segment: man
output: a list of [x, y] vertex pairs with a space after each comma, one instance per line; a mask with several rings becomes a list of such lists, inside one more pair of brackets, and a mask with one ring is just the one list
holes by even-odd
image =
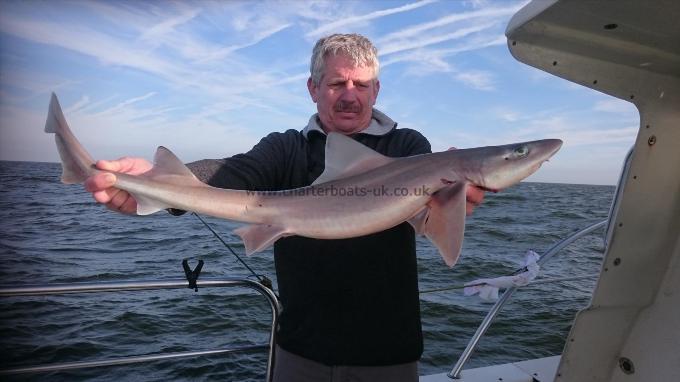
[[[279, 292], [283, 309], [278, 330], [274, 381], [417, 381], [417, 362], [423, 350], [420, 318], [414, 231], [407, 222], [388, 230], [363, 237], [338, 240], [320, 240], [295, 236], [279, 239], [273, 247]], [[188, 165], [198, 178], [215, 187], [255, 190], [279, 190], [308, 186], [323, 172], [326, 135], [332, 131], [344, 134], [387, 156], [402, 157], [430, 152], [430, 144], [420, 133], [409, 129], [397, 129], [394, 121], [373, 107], [380, 89], [377, 51], [368, 39], [357, 34], [335, 35], [320, 39], [314, 47], [307, 86], [318, 111], [302, 131], [292, 130], [268, 135], [248, 152], [221, 160], [202, 160]], [[116, 176], [109, 174], [98, 174], [87, 180], [86, 187], [98, 202], [123, 213], [135, 213], [136, 202], [127, 192], [112, 188]], [[98, 161], [99, 169], [137, 174], [147, 171], [153, 166], [145, 160], [137, 158], [123, 158], [117, 161]], [[482, 190], [470, 188], [468, 192], [468, 214], [483, 198]]]

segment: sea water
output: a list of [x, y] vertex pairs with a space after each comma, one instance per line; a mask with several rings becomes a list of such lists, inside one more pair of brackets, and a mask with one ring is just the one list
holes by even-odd
[[[187, 258], [193, 267], [199, 258], [205, 261], [201, 277], [244, 278], [250, 274], [192, 214], [176, 217], [163, 212], [143, 217], [122, 216], [94, 203], [80, 185], [61, 185], [59, 164], [23, 162], [0, 162], [0, 283], [6, 286], [83, 282], [171, 279], [184, 278], [180, 260]], [[67, 362], [159, 353], [215, 349], [268, 343], [270, 308], [264, 297], [246, 289], [202, 288], [197, 292], [187, 289], [32, 297], [0, 298], [0, 368], [58, 362]], [[485, 201], [467, 221], [463, 253], [455, 268], [448, 269], [427, 239], [417, 238], [420, 291], [456, 286], [475, 279], [507, 275], [518, 269], [526, 251], [532, 249], [540, 254], [563, 237], [606, 218], [615, 187], [609, 186], [533, 183], [522, 183], [497, 194], [487, 193]], [[466, 368], [560, 354], [575, 313], [587, 305], [596, 280], [591, 278], [527, 286], [516, 292], [479, 344]], [[96, 381], [206, 381], [210, 380], [259, 381], [265, 377], [266, 352], [251, 352], [69, 371], [12, 376], [3, 380]], [[421, 375], [449, 371], [492, 304], [475, 297], [465, 297], [458, 288], [450, 291], [420, 294], [425, 350], [419, 366]], [[599, 273], [603, 248], [601, 229], [567, 247], [543, 267], [539, 278], [560, 278], [592, 275]], [[230, 232], [240, 224], [219, 219], [205, 218], [239, 254], [245, 251], [238, 237]], [[269, 250], [244, 259], [257, 273], [269, 276], [276, 283], [272, 254]]]

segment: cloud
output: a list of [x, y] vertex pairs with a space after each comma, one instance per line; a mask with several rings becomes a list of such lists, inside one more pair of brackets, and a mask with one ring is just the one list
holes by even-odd
[[294, 24], [288, 23], [285, 24], [275, 25], [271, 27], [271, 29], [259, 31], [250, 41], [240, 44], [210, 50], [201, 57], [195, 60], [196, 63], [204, 63], [210, 61], [216, 61], [221, 60], [233, 52], [255, 45], [275, 34], [292, 26]]
[[[439, 73], [450, 73], [455, 80], [475, 89], [488, 91], [495, 89], [492, 72], [478, 70], [460, 71], [452, 64], [448, 58], [455, 55], [494, 46], [506, 44], [506, 39], [498, 28], [505, 17], [518, 7], [515, 3], [512, 7], [485, 9], [477, 11], [458, 13], [442, 17], [434, 21], [417, 24], [386, 35], [378, 39], [379, 51], [384, 58], [382, 64], [382, 68], [402, 62], [409, 62], [408, 66], [404, 73], [411, 76], [421, 76]], [[452, 29], [452, 24], [464, 24]], [[450, 41], [457, 41], [455, 45], [451, 45]]]
[[[629, 146], [635, 137], [637, 118], [634, 107], [619, 101], [583, 96], [581, 92], [563, 90], [555, 77], [525, 66], [513, 67], [505, 48], [504, 26], [511, 14], [525, 3], [514, 1], [429, 1], [406, 0], [397, 5], [390, 2], [277, 1], [255, 2], [240, 1], [162, 2], [9, 2], [0, 8], [0, 30], [2, 41], [0, 84], [0, 153], [4, 159], [57, 160], [53, 139], [42, 131], [50, 91], [58, 88], [70, 125], [96, 157], [115, 157], [125, 154], [151, 156], [158, 143], [172, 148], [184, 160], [226, 156], [249, 149], [264, 133], [302, 127], [315, 108], [307, 95], [308, 60], [314, 37], [337, 30], [357, 29], [371, 37], [379, 50], [384, 85], [379, 107], [398, 120], [402, 127], [414, 127], [430, 137], [436, 150], [453, 145], [468, 147], [552, 137], [564, 138], [567, 144], [560, 154], [573, 159], [573, 151], [598, 161], [609, 146], [614, 154]], [[558, 101], [549, 96], [534, 103], [537, 94], [561, 89]], [[501, 92], [506, 84], [514, 84], [510, 95]], [[506, 105], [510, 97], [527, 106]], [[387, 84], [398, 84], [389, 90]]]
[[8, 105], [3, 103], [0, 107], [0, 160], [48, 161], [53, 161], [57, 159], [57, 153], [54, 144], [54, 138], [42, 132], [45, 122], [45, 114], [33, 113], [23, 108]]
[[[506, 41], [505, 35], [494, 35], [490, 36], [477, 36], [455, 46], [451, 48], [435, 49], [416, 49], [404, 52], [400, 52], [389, 56], [381, 63], [381, 67], [386, 67], [397, 63], [406, 61], [417, 64], [422, 63], [426, 66], [436, 67], [438, 66], [444, 69], [443, 72], [449, 72], [449, 65], [444, 58], [462, 53], [486, 48], [492, 46], [501, 45], [505, 45]], [[446, 62], [446, 66], [441, 64]]]
[[466, 4], [470, 4], [470, 5], [473, 9], [477, 9], [487, 5], [489, 4], [489, 0], [464, 0], [462, 1]]
[[200, 9], [191, 9], [183, 12], [179, 15], [168, 18], [144, 30], [139, 39], [147, 41], [157, 39], [165, 35], [175, 32], [175, 28], [192, 20], [200, 13]]
[[[405, 69], [403, 73], [408, 76], [422, 76], [431, 75], [439, 73], [448, 73], [457, 81], [476, 90], [489, 91], [495, 90], [494, 74], [490, 71], [476, 70], [462, 70], [458, 69], [447, 61], [446, 57], [456, 54], [469, 51], [481, 49], [494, 45], [505, 44], [505, 37], [500, 36], [489, 38], [487, 36], [487, 41], [482, 42], [478, 39], [470, 43], [465, 43], [454, 48], [444, 49], [424, 49], [420, 47], [404, 54], [400, 54], [391, 56], [381, 65], [383, 68], [400, 62], [409, 62], [410, 66]], [[459, 35], [463, 35], [470, 30], [463, 30]], [[408, 46], [404, 46], [403, 49], [408, 49]]]
[[558, 114], [547, 118], [537, 118], [532, 120], [528, 126], [522, 129], [517, 129], [515, 135], [522, 140], [528, 138], [532, 139], [547, 138], [553, 137], [561, 139], [565, 141], [565, 145], [574, 146], [597, 145], [617, 144], [626, 143], [633, 143], [638, 131], [638, 126], [610, 127], [606, 120], [594, 120], [588, 123], [578, 122], [565, 115]]
[[155, 95], [157, 93], [155, 92], [148, 92], [150, 93], [124, 101], [117, 105], [117, 107], [125, 107], [129, 105], [149, 98]]
[[638, 130], [638, 126], [629, 126], [631, 127], [614, 128], [610, 129], [588, 130], [582, 131], [573, 129], [554, 132], [558, 135], [569, 145], [572, 146], [599, 145], [603, 145], [615, 143], [628, 143], [632, 145], [637, 134]]
[[65, 48], [88, 56], [95, 57], [103, 63], [130, 67], [168, 78], [177, 77], [177, 69], [170, 63], [159, 59], [144, 51], [135, 49], [128, 44], [92, 29], [76, 25], [64, 26], [66, 25], [50, 22], [41, 22], [23, 19], [16, 17], [0, 16], [0, 30], [18, 37], [35, 42]]
[[69, 114], [73, 113], [83, 108], [88, 104], [90, 103], [90, 99], [88, 95], [84, 95], [81, 99], [74, 104], [64, 109], [64, 113]]
[[621, 114], [637, 113], [636, 107], [631, 103], [623, 100], [617, 99], [607, 99], [598, 101], [594, 106], [593, 110], [601, 112]]
[[[401, 40], [401, 41], [415, 37], [419, 37], [422, 33], [429, 30], [456, 23], [480, 18], [485, 19], [504, 19], [506, 16], [514, 14], [521, 6], [515, 5], [505, 8], [489, 8], [476, 11], [460, 13], [455, 13], [438, 19], [433, 21], [415, 25], [386, 35], [379, 39], [377, 43], [386, 43], [395, 40]], [[478, 22], [484, 24], [486, 20], [482, 20]]]
[[415, 38], [409, 41], [402, 41], [389, 43], [379, 47], [379, 52], [383, 55], [387, 55], [407, 50], [420, 48], [447, 41], [458, 39], [489, 28], [493, 26], [497, 22], [490, 22], [459, 29], [453, 32], [441, 35], [423, 36], [419, 38]]
[[[64, 23], [53, 21], [41, 21], [18, 14], [0, 16], [0, 30], [32, 42], [61, 48], [98, 60], [102, 65], [97, 70], [107, 70], [106, 66], [128, 68], [156, 76], [164, 86], [181, 90], [190, 97], [196, 96], [204, 101], [217, 100], [227, 100], [230, 107], [225, 109], [268, 106], [276, 108], [280, 105], [300, 102], [299, 97], [293, 96], [284, 97], [281, 93], [288, 89], [285, 85], [293, 79], [299, 78], [299, 74], [289, 75], [271, 66], [265, 71], [247, 60], [239, 57], [225, 57], [236, 50], [254, 45], [291, 26], [291, 23], [278, 24], [278, 17], [260, 18], [244, 37], [236, 36], [243, 41], [235, 45], [217, 45], [198, 33], [200, 29], [178, 32], [176, 28], [200, 17], [201, 12], [194, 10], [179, 12], [177, 16], [165, 13], [157, 15], [145, 9], [137, 9], [126, 11], [128, 7], [116, 8], [115, 13], [107, 4], [97, 3], [89, 6], [100, 15], [112, 15], [126, 21], [117, 25], [117, 34], [105, 32], [108, 28], [83, 22], [77, 23]], [[58, 87], [59, 82], [42, 80], [36, 82], [36, 86], [29, 86], [30, 81], [18, 80], [17, 84], [29, 88], [34, 93], [51, 91]], [[145, 35], [135, 33], [142, 22], [140, 15], [150, 15], [156, 22], [154, 31]], [[24, 78], [30, 79], [34, 71], [28, 71]], [[187, 57], [192, 60], [181, 59], [177, 57]], [[242, 38], [251, 38], [247, 42]]]
[[13, 91], [4, 95], [2, 101], [5, 102], [11, 99], [14, 103], [39, 95], [49, 94], [52, 91], [77, 84], [78, 81], [64, 78], [48, 72], [38, 72], [22, 67], [3, 67], [0, 73], [0, 85], [10, 87]]
[[507, 108], [498, 108], [493, 111], [497, 116], [499, 118], [504, 121], [509, 122], [517, 122], [521, 118], [520, 114], [516, 111], [511, 110]]
[[447, 131], [444, 135], [436, 137], [436, 141], [453, 142], [460, 148], [502, 144], [551, 138], [562, 139], [569, 150], [579, 147], [597, 146], [597, 148], [611, 146], [628, 148], [635, 140], [639, 128], [635, 125], [627, 124], [612, 124], [610, 120], [598, 118], [589, 114], [585, 123], [583, 113], [568, 113], [555, 110], [549, 110], [534, 112], [508, 111], [509, 108], [497, 107], [485, 115], [481, 115], [475, 120], [479, 127], [474, 129]]
[[494, 84], [493, 78], [493, 74], [490, 72], [478, 70], [469, 70], [471, 71], [459, 72], [454, 75], [454, 78], [459, 81], [468, 86], [478, 90], [490, 91], [495, 89]]
[[[259, 130], [245, 128], [240, 124], [217, 118], [211, 118], [200, 113], [181, 113], [181, 118], [175, 118], [170, 107], [143, 107], [140, 101], [149, 99], [154, 95], [150, 93], [120, 101], [114, 106], [98, 112], [87, 112], [81, 105], [86, 104], [87, 97], [83, 97], [65, 110], [65, 115], [75, 134], [91, 154], [96, 158], [117, 158], [123, 155], [129, 155], [150, 158], [158, 145], [163, 145], [172, 149], [183, 161], [191, 161], [208, 157], [225, 157], [240, 152], [256, 143], [261, 134]], [[3, 106], [0, 110], [0, 123], [7, 128], [0, 129], [3, 138], [0, 142], [0, 159], [57, 161], [57, 154], [53, 137], [42, 132], [45, 115], [45, 111], [35, 112], [19, 107]], [[210, 144], [206, 142], [219, 142], [219, 144]]]
[[317, 38], [322, 35], [337, 31], [348, 26], [365, 22], [379, 18], [395, 14], [410, 11], [430, 4], [438, 0], [422, 0], [417, 2], [408, 4], [398, 7], [376, 11], [360, 16], [355, 15], [350, 17], [345, 17], [333, 22], [327, 23], [305, 34], [307, 38]]

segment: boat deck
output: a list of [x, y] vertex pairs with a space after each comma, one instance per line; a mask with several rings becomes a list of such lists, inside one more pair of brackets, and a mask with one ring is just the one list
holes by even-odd
[[491, 382], [495, 381], [510, 382], [553, 382], [560, 360], [560, 356], [549, 357], [491, 366], [463, 370], [460, 375], [460, 379], [452, 379], [445, 373], [426, 376], [420, 376], [419, 382]]

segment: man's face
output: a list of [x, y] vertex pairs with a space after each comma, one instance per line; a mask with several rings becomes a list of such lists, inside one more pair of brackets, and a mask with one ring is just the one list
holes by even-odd
[[310, 77], [308, 81], [308, 88], [313, 101], [317, 104], [317, 108], [320, 120], [326, 133], [337, 132], [347, 135], [359, 132], [368, 127], [371, 121], [372, 109], [377, 97], [380, 85], [378, 80], [374, 78], [372, 69], [367, 67], [355, 67], [350, 59], [342, 55], [326, 57], [325, 70], [318, 86], [314, 85]]

